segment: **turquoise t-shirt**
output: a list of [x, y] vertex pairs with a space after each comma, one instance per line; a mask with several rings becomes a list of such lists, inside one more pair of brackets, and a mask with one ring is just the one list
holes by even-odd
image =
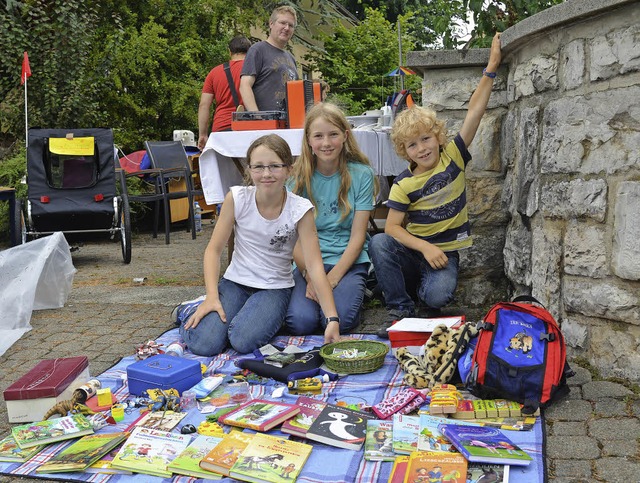
[[[348, 196], [351, 207], [350, 213], [342, 220], [338, 200], [341, 178], [338, 172], [330, 176], [325, 176], [315, 171], [312, 178], [312, 189], [317, 207], [315, 221], [324, 264], [334, 265], [338, 263], [349, 242], [355, 211], [371, 211], [374, 207], [374, 173], [370, 167], [359, 163], [348, 163], [348, 169], [352, 178]], [[370, 261], [367, 250], [369, 238], [368, 234], [362, 251], [354, 263], [366, 263]], [[292, 185], [290, 180], [288, 187]], [[301, 196], [307, 196], [303, 192]]]

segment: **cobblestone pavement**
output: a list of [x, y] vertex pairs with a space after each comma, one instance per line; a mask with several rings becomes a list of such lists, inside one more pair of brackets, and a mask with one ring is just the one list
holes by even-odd
[[[214, 226], [204, 220], [204, 233], [195, 240], [185, 231], [172, 231], [170, 245], [165, 245], [163, 236], [153, 239], [150, 234], [140, 234], [134, 237], [132, 262], [128, 265], [123, 264], [119, 244], [107, 241], [87, 243], [71, 253], [77, 271], [67, 303], [63, 308], [33, 312], [31, 322], [32, 328], [0, 358], [0, 392], [41, 359], [85, 355], [89, 356], [91, 375], [98, 375], [127, 355], [132, 354], [134, 345], [156, 337], [172, 327], [169, 317], [172, 308], [179, 302], [196, 297], [204, 292], [202, 277], [202, 254]], [[628, 382], [595, 381], [587, 370], [576, 366], [576, 376], [571, 379], [571, 392], [569, 396], [546, 411], [547, 461], [549, 480], [560, 483], [598, 481], [631, 483], [640, 481], [640, 399]], [[375, 334], [384, 319], [384, 310], [380, 308], [367, 309], [358, 332]], [[0, 436], [10, 431], [5, 405], [0, 404]], [[24, 478], [0, 476], [0, 482], [28, 481]], [[132, 279], [146, 277], [145, 283], [135, 283]], [[467, 314], [468, 320], [477, 320], [477, 314]], [[451, 308], [452, 314], [460, 308]]]

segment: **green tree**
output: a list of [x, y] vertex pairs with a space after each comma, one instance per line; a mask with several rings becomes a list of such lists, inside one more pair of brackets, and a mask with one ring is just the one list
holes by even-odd
[[[389, 94], [394, 91], [394, 81], [385, 75], [398, 65], [398, 41], [397, 32], [392, 24], [385, 19], [382, 11], [366, 8], [366, 18], [358, 26], [348, 29], [340, 25], [336, 26], [333, 35], [322, 35], [320, 39], [324, 45], [324, 51], [308, 54], [307, 59], [315, 70], [322, 72], [323, 78], [330, 84], [332, 98], [350, 114], [359, 114], [368, 109], [379, 108]], [[403, 49], [409, 50], [414, 46], [409, 35], [403, 35]], [[419, 82], [416, 75], [414, 81]]]

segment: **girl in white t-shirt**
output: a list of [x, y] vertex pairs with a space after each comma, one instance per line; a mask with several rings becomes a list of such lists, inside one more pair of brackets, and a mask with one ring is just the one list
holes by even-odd
[[[288, 144], [278, 136], [272, 134], [256, 139], [247, 151], [248, 171], [252, 185], [232, 187], [226, 196], [210, 241], [204, 255], [205, 300], [180, 328], [180, 333], [190, 351], [198, 355], [211, 356], [221, 353], [229, 346], [241, 353], [248, 353], [268, 343], [282, 327], [294, 283], [292, 273], [293, 249], [299, 238], [307, 271], [313, 282], [322, 309], [327, 318], [325, 343], [339, 340], [339, 321], [330, 284], [325, 274], [313, 216], [313, 205], [307, 200], [289, 192], [284, 188], [293, 160]], [[233, 231], [235, 238], [235, 244], [232, 261], [223, 276], [219, 281], [221, 254]]]

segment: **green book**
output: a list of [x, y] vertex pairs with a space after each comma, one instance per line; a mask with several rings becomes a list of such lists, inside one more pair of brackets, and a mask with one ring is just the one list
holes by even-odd
[[80, 437], [94, 432], [91, 424], [87, 418], [81, 414], [73, 414], [73, 415], [15, 426], [12, 429], [12, 435], [19, 447], [23, 449], [32, 447]]
[[7, 462], [26, 462], [43, 448], [43, 446], [35, 446], [25, 449], [21, 449], [17, 444], [11, 435], [8, 435], [0, 441], [0, 461]]
[[202, 469], [199, 465], [200, 461], [223, 439], [221, 437], [198, 435], [188, 447], [176, 458], [168, 465], [167, 469], [173, 473], [207, 479], [221, 479], [223, 475]]

